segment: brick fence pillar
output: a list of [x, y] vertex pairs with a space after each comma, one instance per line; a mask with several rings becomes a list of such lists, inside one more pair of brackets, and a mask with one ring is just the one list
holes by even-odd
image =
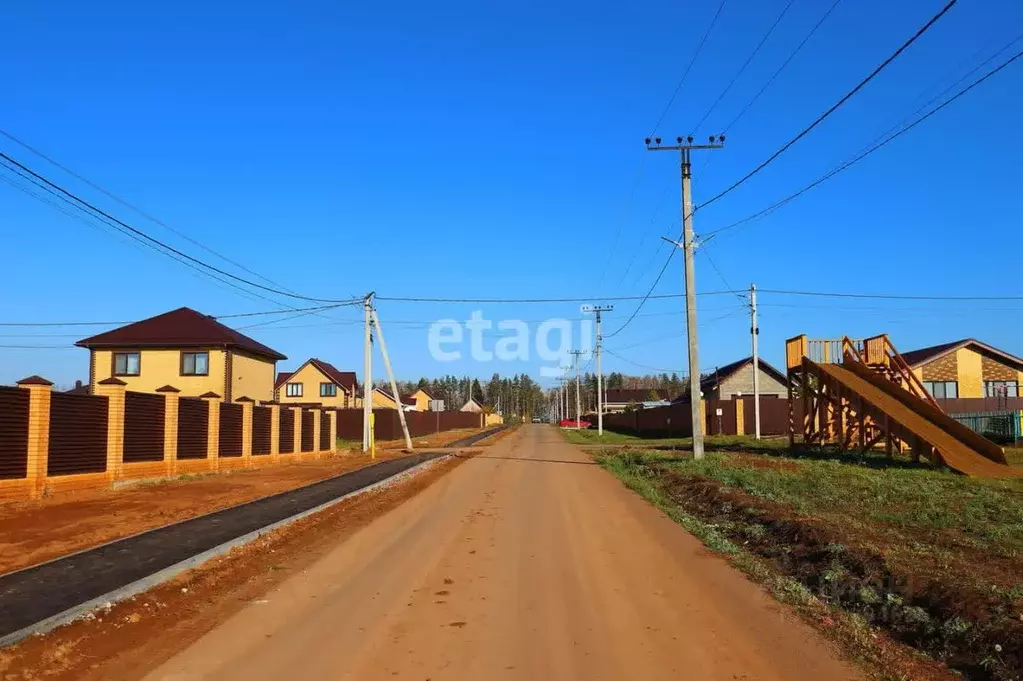
[[177, 471], [178, 436], [179, 404], [179, 390], [172, 386], [166, 385], [157, 389], [156, 392], [164, 395], [165, 400], [164, 449], [163, 459], [165, 467], [165, 474], [169, 477], [176, 475]]
[[313, 453], [320, 454], [320, 433], [323, 426], [322, 419], [322, 409], [313, 409]]
[[744, 400], [740, 397], [734, 397], [735, 405], [735, 430], [737, 435], [744, 435], [745, 418], [744, 415]]
[[270, 456], [272, 463], [278, 463], [280, 455], [280, 405], [276, 404], [269, 405], [271, 412], [270, 416], [271, 422], [271, 429]]
[[293, 447], [293, 452], [296, 456], [296, 459], [300, 458], [301, 454], [302, 417], [303, 409], [298, 407], [291, 410], [294, 418]]
[[37, 376], [32, 376], [17, 382], [18, 387], [29, 390], [29, 400], [27, 466], [26, 475], [28, 482], [28, 491], [30, 498], [35, 499], [42, 496], [46, 487], [48, 462], [50, 414], [52, 391], [52, 382]]
[[211, 391], [199, 396], [207, 402], [209, 410], [207, 441], [207, 458], [210, 470], [219, 470], [219, 448], [220, 426], [220, 410], [221, 396]]
[[95, 388], [95, 394], [106, 397], [108, 402], [106, 471], [108, 479], [112, 482], [123, 477], [124, 426], [126, 397], [126, 383], [115, 377], [109, 377], [98, 382]]
[[254, 400], [245, 396], [237, 398], [236, 402], [241, 404], [243, 409], [242, 416], [242, 456], [245, 467], [250, 467], [252, 463], [253, 418]]

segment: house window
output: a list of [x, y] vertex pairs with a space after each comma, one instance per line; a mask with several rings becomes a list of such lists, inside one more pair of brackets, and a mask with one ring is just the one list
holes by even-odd
[[984, 381], [984, 397], [1018, 397], [1018, 381]]
[[329, 382], [325, 382], [320, 384], [320, 397], [335, 397], [337, 393], [337, 387], [335, 383]]
[[936, 399], [951, 399], [958, 398], [958, 386], [957, 381], [923, 381], [924, 387], [930, 395]]
[[286, 383], [286, 397], [303, 397], [303, 383]]
[[113, 374], [116, 376], [138, 376], [140, 373], [140, 354], [137, 352], [129, 352], [127, 353], [114, 353], [113, 358]]
[[208, 361], [209, 357], [207, 352], [183, 352], [181, 356], [181, 375], [204, 376], [208, 375], [209, 371]]

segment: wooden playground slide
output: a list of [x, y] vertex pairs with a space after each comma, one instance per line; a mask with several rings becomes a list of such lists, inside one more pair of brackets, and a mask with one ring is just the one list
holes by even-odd
[[1002, 448], [971, 430], [937, 408], [872, 371], [869, 367], [856, 363], [835, 364], [815, 363], [818, 370], [837, 381], [911, 432], [936, 448], [943, 463], [951, 469], [967, 475], [992, 478], [1015, 476], [1019, 474], [1008, 466]]

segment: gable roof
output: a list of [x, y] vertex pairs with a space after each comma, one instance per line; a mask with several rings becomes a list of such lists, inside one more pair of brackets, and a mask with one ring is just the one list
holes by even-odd
[[[719, 387], [722, 383], [736, 374], [747, 365], [752, 365], [753, 357], [749, 356], [726, 365], [718, 367], [715, 372], [701, 379], [700, 389], [706, 394]], [[786, 376], [761, 358], [757, 358], [760, 369], [782, 383], [787, 384], [788, 380]]]
[[961, 339], [961, 340], [923, 348], [907, 352], [901, 354], [903, 358], [912, 369], [948, 354], [960, 348], [972, 345], [980, 349], [996, 356], [1023, 369], [1023, 359], [972, 338]]
[[[377, 392], [391, 401], [395, 402], [393, 396], [388, 392], [382, 388], [376, 387], [378, 388], [374, 388], [373, 392]], [[416, 401], [414, 397], [408, 396], [401, 396], [400, 399], [401, 403], [407, 405], [415, 405]]]
[[424, 388], [417, 388], [413, 394], [420, 392], [422, 392], [426, 395], [428, 399], [432, 400], [436, 399], [432, 393], [428, 389]]
[[269, 360], [284, 360], [286, 356], [219, 322], [212, 317], [186, 307], [182, 307], [141, 321], [130, 324], [83, 339], [74, 344], [79, 347], [91, 348], [118, 347], [188, 347], [219, 346], [239, 349]]
[[300, 372], [306, 365], [312, 365], [322, 374], [351, 395], [355, 394], [356, 372], [346, 372], [340, 371], [333, 365], [317, 358], [310, 358], [294, 371], [290, 372], [279, 372], [275, 384], [275, 389], [279, 388], [287, 382], [292, 377]]

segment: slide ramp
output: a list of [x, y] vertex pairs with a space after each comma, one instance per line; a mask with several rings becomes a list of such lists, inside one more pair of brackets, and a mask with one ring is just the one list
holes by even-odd
[[1008, 466], [1003, 451], [999, 446], [956, 421], [939, 409], [880, 376], [864, 365], [855, 363], [835, 364], [812, 363], [819, 372], [832, 378], [914, 434], [936, 448], [943, 463], [950, 468], [966, 475], [991, 478], [1015, 476], [1019, 474]]

